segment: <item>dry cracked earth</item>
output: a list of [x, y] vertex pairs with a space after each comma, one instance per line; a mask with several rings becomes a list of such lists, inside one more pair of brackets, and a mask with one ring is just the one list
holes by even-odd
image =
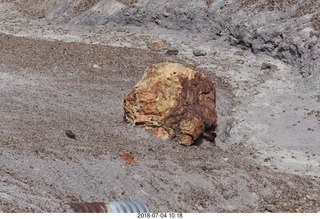
[[[201, 13], [220, 13], [249, 8], [258, 8], [258, 12], [266, 15], [279, 9], [283, 24], [287, 25], [285, 20], [291, 8], [281, 1], [274, 1], [273, 7], [259, 7], [250, 1], [230, 1], [224, 6], [221, 1], [198, 1], [188, 0], [182, 8], [177, 7], [179, 1], [157, 5], [156, 1], [53, 1], [0, 0], [0, 202], [0, 212], [72, 212], [68, 204], [72, 202], [109, 202], [123, 200], [139, 200], [145, 202], [153, 212], [320, 212], [320, 206], [320, 80], [317, 64], [307, 67], [301, 63], [312, 58], [317, 61], [316, 53], [304, 52], [300, 49], [284, 51], [261, 52], [257, 47], [258, 42], [250, 44], [251, 48], [244, 48], [250, 39], [246, 32], [238, 39], [230, 23], [222, 23], [215, 29], [209, 29], [204, 25], [193, 31], [193, 22], [206, 22]], [[190, 147], [184, 147], [174, 142], [157, 139], [149, 132], [140, 127], [134, 127], [123, 122], [123, 100], [142, 76], [145, 68], [152, 64], [165, 61], [178, 62], [199, 70], [214, 82], [217, 90], [219, 122], [219, 131], [216, 143], [201, 141]], [[319, 41], [316, 28], [318, 21], [316, 15], [319, 1], [315, 1], [313, 10], [302, 13], [300, 8], [301, 19], [313, 27], [308, 49], [315, 38], [314, 51]], [[122, 153], [134, 155], [137, 165], [133, 166], [120, 159]], [[152, 10], [161, 9], [164, 4], [167, 10], [166, 14], [154, 16]], [[194, 56], [193, 49], [200, 49], [206, 52], [206, 56]], [[66, 136], [65, 130], [70, 130], [76, 135], [75, 140]], [[161, 48], [155, 48], [156, 42], [165, 42]], [[174, 22], [169, 19], [174, 14], [179, 21]], [[178, 50], [178, 55], [173, 55], [167, 50]], [[221, 27], [228, 28], [228, 32], [219, 31]], [[300, 1], [293, 1], [292, 5], [299, 6]], [[215, 31], [215, 37], [210, 37], [210, 31]], [[195, 13], [184, 13], [188, 9]]]

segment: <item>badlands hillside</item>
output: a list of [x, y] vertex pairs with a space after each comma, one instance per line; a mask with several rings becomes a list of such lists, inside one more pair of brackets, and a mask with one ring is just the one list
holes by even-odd
[[[142, 0], [0, 0], [0, 208], [0, 212], [73, 212], [68, 203], [75, 202], [109, 202], [123, 200], [137, 200], [145, 202], [153, 212], [320, 212], [320, 0], [312, 0]], [[217, 92], [218, 132], [215, 144], [203, 140], [187, 148], [174, 142], [161, 140], [141, 127], [135, 127], [123, 122], [123, 100], [141, 78], [145, 69], [152, 64], [166, 61], [177, 62], [202, 72], [215, 84]], [[137, 165], [131, 165], [123, 161], [120, 156], [127, 153], [133, 155]], [[66, 136], [66, 130], [70, 130], [76, 135], [75, 139]], [[201, 52], [202, 56], [195, 55], [195, 51]]]

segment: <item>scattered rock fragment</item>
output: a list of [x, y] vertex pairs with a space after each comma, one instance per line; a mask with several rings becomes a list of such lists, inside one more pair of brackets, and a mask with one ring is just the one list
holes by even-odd
[[271, 204], [265, 206], [265, 210], [268, 212], [276, 212], [277, 210], [277, 208], [273, 205], [269, 205]]
[[264, 159], [264, 162], [269, 162], [271, 159], [268, 157]]
[[194, 56], [203, 56], [207, 55], [206, 51], [205, 51], [201, 49], [194, 49], [193, 52]]
[[204, 171], [209, 171], [209, 168], [206, 166], [201, 166], [201, 169]]
[[168, 50], [164, 53], [167, 55], [174, 56], [178, 55], [179, 51], [177, 50]]
[[70, 130], [65, 130], [65, 135], [66, 133], [67, 137], [74, 139], [76, 139], [76, 135]]
[[165, 40], [162, 40], [152, 43], [151, 48], [149, 49], [154, 50], [158, 50], [164, 47], [167, 43]]
[[264, 63], [266, 62], [262, 63], [261, 68], [261, 70], [277, 70], [277, 66], [273, 64], [269, 63]]
[[92, 68], [93, 67], [95, 69], [101, 69], [101, 66], [97, 64], [93, 64]]
[[127, 153], [125, 153], [121, 155], [120, 158], [133, 166], [136, 166], [137, 164], [138, 163], [134, 160], [134, 156]]
[[226, 157], [222, 157], [222, 159], [226, 162], [228, 162], [229, 159]]
[[205, 209], [200, 205], [198, 206], [196, 206], [196, 210], [200, 213], [206, 212], [205, 211]]
[[201, 73], [177, 63], [159, 63], [152, 65], [146, 69], [142, 79], [128, 95], [124, 101], [124, 120], [134, 125], [142, 125], [156, 134], [157, 137], [164, 139], [175, 139], [179, 144], [186, 145], [190, 145], [200, 137], [213, 142], [216, 136], [217, 128], [216, 93], [213, 83]]

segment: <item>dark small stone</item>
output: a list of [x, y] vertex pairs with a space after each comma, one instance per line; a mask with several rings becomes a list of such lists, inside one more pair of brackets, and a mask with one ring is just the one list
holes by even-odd
[[164, 53], [167, 55], [175, 55], [173, 56], [178, 55], [178, 52], [180, 51], [176, 50], [168, 50]]
[[269, 162], [271, 159], [268, 157], [264, 159], [264, 162]]
[[76, 139], [76, 137], [74, 133], [70, 130], [66, 130], [65, 133], [67, 136], [68, 137], [74, 139]]
[[203, 166], [200, 168], [204, 171], [208, 171], [208, 167], [207, 166]]
[[276, 70], [277, 68], [277, 66], [270, 63], [262, 63], [261, 68], [261, 70]]
[[265, 205], [265, 210], [268, 212], [276, 212], [277, 210], [275, 206], [271, 205], [267, 205], [266, 207]]

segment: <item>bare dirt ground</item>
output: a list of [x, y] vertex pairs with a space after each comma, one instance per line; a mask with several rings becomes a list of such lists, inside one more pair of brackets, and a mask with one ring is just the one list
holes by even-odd
[[[47, 13], [41, 10], [31, 17], [10, 1], [0, 1], [0, 163], [0, 212], [72, 212], [67, 203], [103, 201], [107, 203], [118, 200], [140, 200], [146, 202], [151, 211], [160, 212], [320, 212], [320, 177], [319, 124], [320, 109], [318, 77], [302, 78], [296, 68], [271, 57], [242, 50], [214, 40], [204, 41], [201, 36], [185, 32], [177, 32], [166, 29], [129, 26], [110, 28], [103, 26], [81, 26], [53, 24], [41, 17]], [[123, 122], [123, 100], [141, 77], [145, 68], [154, 62], [173, 61], [191, 66], [203, 72], [215, 83], [218, 95], [219, 133], [216, 145], [205, 141], [190, 147], [183, 147], [173, 142], [156, 139], [152, 134], [140, 127], [133, 127]], [[124, 153], [133, 154], [138, 166], [127, 165], [119, 156]], [[157, 51], [151, 50], [149, 45], [160, 40], [166, 40], [166, 47]], [[202, 57], [194, 57], [191, 50], [195, 48], [203, 48], [209, 55]], [[164, 55], [167, 49], [178, 49], [180, 53], [176, 56]], [[72, 130], [76, 135], [76, 139], [70, 139], [65, 134], [65, 130]], [[260, 69], [264, 62], [276, 66], [269, 69]], [[76, 15], [90, 7], [84, 4]], [[127, 5], [132, 8], [132, 1], [122, 1]], [[115, 0], [114, 6], [121, 7]]]

